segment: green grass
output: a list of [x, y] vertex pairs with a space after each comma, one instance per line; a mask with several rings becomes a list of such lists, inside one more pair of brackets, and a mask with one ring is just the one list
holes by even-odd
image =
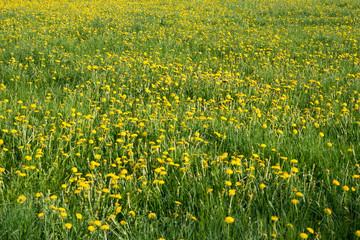
[[[306, 236], [310, 239], [356, 239], [360, 233], [359, 195], [360, 89], [359, 30], [360, 3], [354, 0], [224, 1], [84, 1], [12, 1], [0, 0], [0, 239], [271, 239], [299, 239]], [[233, 223], [224, 223], [227, 216], [235, 218]]]

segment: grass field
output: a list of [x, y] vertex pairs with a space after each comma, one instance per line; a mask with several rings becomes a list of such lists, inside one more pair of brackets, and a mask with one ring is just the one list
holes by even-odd
[[360, 237], [360, 42], [360, 2], [356, 0], [160, 0], [149, 1], [119, 0], [0, 0], [0, 239], [274, 239], [355, 239]]

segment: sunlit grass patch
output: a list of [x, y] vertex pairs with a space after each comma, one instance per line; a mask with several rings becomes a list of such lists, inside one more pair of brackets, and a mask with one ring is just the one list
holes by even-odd
[[283, 1], [157, 1], [9, 1], [0, 2], [0, 239], [78, 239], [264, 239], [269, 238], [292, 239], [354, 239], [360, 235], [359, 196], [360, 167], [358, 157], [360, 137], [359, 99], [360, 93], [359, 28], [360, 4], [356, 1], [331, 0]]

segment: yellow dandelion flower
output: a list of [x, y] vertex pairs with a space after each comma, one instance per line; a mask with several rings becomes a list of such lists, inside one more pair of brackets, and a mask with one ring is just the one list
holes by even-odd
[[121, 206], [119, 207], [117, 207], [115, 211], [116, 213], [117, 214], [121, 212], [122, 208]]
[[332, 212], [329, 208], [326, 208], [325, 207], [324, 212], [330, 215]]
[[95, 227], [94, 226], [90, 226], [89, 225], [88, 230], [91, 232], [95, 231]]
[[228, 223], [233, 223], [234, 222], [234, 218], [233, 218], [229, 216], [225, 218], [225, 223], [230, 224]]
[[94, 225], [99, 226], [101, 225], [101, 221], [97, 220], [93, 222]]
[[309, 236], [305, 233], [300, 233], [299, 237], [302, 239], [307, 239], [308, 237]]
[[102, 225], [101, 228], [103, 230], [109, 230], [110, 229], [108, 225]]
[[134, 218], [135, 216], [135, 212], [133, 211], [129, 211], [129, 214], [133, 216]]
[[231, 174], [233, 174], [233, 170], [232, 169], [228, 169], [227, 168], [226, 173], [230, 175]]
[[76, 213], [76, 215], [77, 219], [81, 220], [83, 218], [82, 214], [78, 213]]
[[124, 226], [125, 224], [126, 226], [127, 222], [123, 220], [119, 223]]
[[71, 229], [72, 228], [72, 224], [68, 223], [66, 223], [65, 226], [67, 229]]
[[280, 219], [276, 216], [272, 216], [271, 219], [272, 221], [276, 222]]
[[339, 181], [338, 181], [334, 179], [332, 182], [333, 184], [339, 186], [340, 185]]
[[26, 197], [23, 195], [22, 195], [18, 197], [17, 202], [21, 204], [22, 204], [26, 201]]
[[296, 196], [301, 197], [303, 197], [303, 194], [300, 192], [298, 192], [297, 191]]

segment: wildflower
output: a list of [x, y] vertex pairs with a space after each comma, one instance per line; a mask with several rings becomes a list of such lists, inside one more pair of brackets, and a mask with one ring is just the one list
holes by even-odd
[[325, 207], [324, 212], [330, 215], [332, 212], [329, 208], [326, 208]]
[[102, 225], [101, 228], [101, 230], [109, 230], [109, 226], [107, 225]]
[[66, 223], [65, 226], [66, 228], [71, 229], [72, 228], [72, 224], [68, 223]]
[[94, 225], [99, 226], [101, 225], [101, 221], [97, 220], [93, 222]]
[[345, 191], [349, 191], [350, 190], [348, 186], [344, 186], [341, 188]]
[[229, 192], [230, 197], [231, 196], [235, 195], [236, 189], [230, 189]]
[[129, 211], [129, 214], [133, 216], [134, 218], [135, 216], [135, 212], [133, 211]]
[[328, 142], [327, 145], [328, 147], [332, 147], [332, 143]]
[[234, 218], [233, 218], [229, 216], [225, 218], [225, 223], [230, 224], [228, 223], [233, 223], [234, 222]]
[[266, 188], [266, 185], [264, 184], [260, 184], [259, 188], [260, 186], [260, 189], [262, 189]]
[[125, 224], [126, 226], [127, 222], [123, 220], [119, 223], [124, 226]]
[[358, 238], [360, 238], [360, 230], [358, 230], [355, 232], [355, 236]]
[[81, 220], [83, 218], [82, 215], [83, 214], [77, 213], [76, 214], [77, 219]]
[[295, 205], [298, 204], [299, 200], [297, 199], [292, 199], [291, 202], [292, 203]]
[[44, 212], [43, 214], [42, 212], [37, 215], [39, 218], [40, 218], [44, 216]]
[[26, 201], [26, 197], [23, 195], [22, 195], [18, 197], [17, 202], [21, 204], [22, 204]]
[[309, 236], [305, 233], [302, 233], [299, 235], [301, 239], [307, 239], [308, 237]]
[[280, 219], [276, 216], [272, 216], [271, 219], [272, 221], [276, 222]]
[[122, 208], [121, 206], [119, 207], [117, 207], [115, 211], [116, 213], [117, 214], [121, 212]]
[[292, 228], [293, 228], [293, 224], [289, 223], [287, 223], [286, 226]]
[[148, 218], [152, 219], [155, 218], [155, 213], [152, 213], [152, 212], [148, 214]]
[[95, 227], [94, 226], [90, 226], [89, 225], [88, 230], [91, 232], [95, 231]]
[[339, 186], [340, 185], [339, 181], [335, 180], [334, 180], [331, 182], [335, 185]]
[[301, 197], [303, 197], [303, 194], [300, 192], [298, 192], [297, 191], [296, 196]]
[[314, 230], [311, 228], [307, 228], [308, 231], [312, 234], [314, 234]]

